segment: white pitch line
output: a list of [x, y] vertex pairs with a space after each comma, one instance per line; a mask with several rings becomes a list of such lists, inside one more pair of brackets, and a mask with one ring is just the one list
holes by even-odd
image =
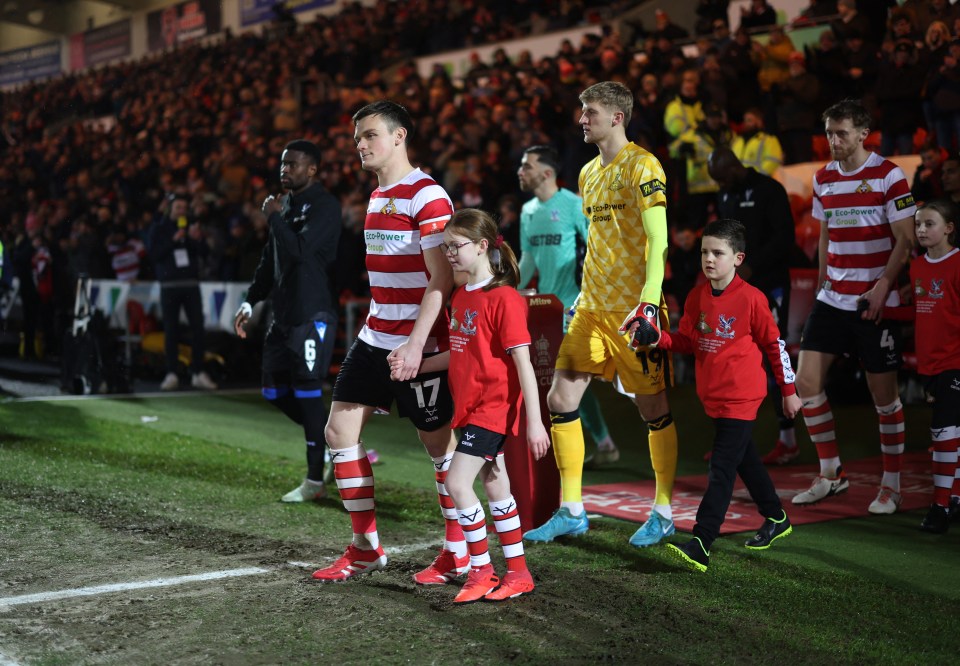
[[259, 389], [219, 389], [211, 392], [187, 391], [181, 391], [158, 393], [153, 392], [79, 395], [70, 394], [46, 396], [37, 396], [18, 398], [7, 398], [2, 402], [53, 402], [99, 400], [149, 399], [188, 397], [195, 397], [199, 395], [226, 396], [252, 394], [259, 393]]
[[[422, 550], [429, 550], [438, 546], [439, 541], [434, 541], [417, 543], [400, 546], [383, 548], [388, 555], [399, 555]], [[300, 561], [289, 561], [285, 563], [291, 567], [301, 569], [315, 569], [323, 566], [323, 564]]]
[[0, 666], [21, 666], [20, 664], [1, 652], [0, 653]]
[[40, 602], [134, 590], [178, 585], [187, 583], [267, 573], [272, 570], [256, 567], [245, 568], [219, 571], [199, 574], [127, 583], [120, 583], [18, 596], [12, 597], [0, 598], [0, 612], [8, 607]]

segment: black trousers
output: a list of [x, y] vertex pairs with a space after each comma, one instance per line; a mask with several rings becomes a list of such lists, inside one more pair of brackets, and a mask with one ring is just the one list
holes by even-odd
[[167, 372], [176, 372], [178, 365], [178, 346], [180, 335], [180, 313], [181, 307], [185, 310], [190, 329], [192, 350], [191, 371], [194, 375], [202, 370], [204, 358], [204, 322], [200, 289], [198, 285], [178, 286], [161, 286], [161, 302], [164, 336], [165, 363]]
[[708, 478], [708, 486], [698, 509], [696, 524], [692, 533], [701, 539], [705, 548], [709, 549], [712, 543], [718, 536], [732, 497], [735, 480], [737, 475], [742, 479], [751, 497], [764, 517], [779, 519], [782, 515], [782, 505], [772, 482], [751, 438], [754, 421], [725, 418], [714, 418], [716, 431]]

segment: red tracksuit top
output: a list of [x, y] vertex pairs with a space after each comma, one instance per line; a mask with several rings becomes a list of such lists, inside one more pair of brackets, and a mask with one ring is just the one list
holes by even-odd
[[770, 311], [767, 299], [759, 290], [736, 276], [719, 296], [714, 296], [709, 282], [695, 287], [688, 296], [678, 332], [663, 332], [659, 348], [695, 355], [697, 393], [709, 417], [754, 420], [759, 407], [767, 393], [767, 379], [762, 363], [762, 352], [767, 355], [783, 397], [795, 393], [795, 376], [777, 326]]

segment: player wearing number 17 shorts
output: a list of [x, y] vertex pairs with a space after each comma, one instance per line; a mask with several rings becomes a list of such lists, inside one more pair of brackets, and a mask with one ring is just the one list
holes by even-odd
[[[354, 116], [355, 140], [363, 168], [376, 174], [379, 185], [371, 195], [365, 220], [366, 261], [372, 296], [367, 320], [344, 360], [334, 388], [332, 408], [325, 431], [340, 495], [352, 523], [353, 539], [342, 557], [312, 575], [323, 582], [340, 581], [384, 568], [387, 561], [376, 526], [373, 471], [360, 437], [363, 427], [377, 408], [386, 409], [396, 401], [399, 415], [412, 421], [432, 461], [439, 500], [446, 527], [444, 547], [433, 563], [413, 577], [417, 584], [445, 584], [469, 570], [467, 547], [454, 504], [446, 490], [445, 479], [457, 443], [450, 426], [453, 410], [446, 372], [419, 373], [422, 358], [447, 350], [449, 334], [445, 306], [454, 285], [450, 264], [441, 252], [443, 231], [453, 212], [449, 196], [432, 177], [411, 165], [406, 147], [415, 127], [405, 107], [387, 100], [363, 106]], [[398, 364], [397, 381], [391, 380], [391, 360]]]
[[551, 416], [551, 434], [561, 479], [562, 505], [545, 524], [523, 534], [528, 541], [552, 541], [555, 537], [581, 535], [589, 529], [581, 492], [584, 442], [578, 406], [584, 392], [594, 377], [609, 381], [618, 376], [627, 392], [635, 394], [634, 400], [648, 428], [648, 440], [656, 481], [656, 494], [649, 518], [629, 540], [637, 547], [653, 546], [674, 532], [671, 499], [677, 460], [677, 437], [665, 390], [672, 379], [669, 354], [655, 348], [666, 315], [661, 292], [667, 244], [665, 178], [662, 166], [653, 155], [626, 139], [625, 130], [632, 112], [633, 96], [630, 90], [617, 82], [600, 82], [581, 92], [582, 112], [580, 120], [585, 142], [597, 145], [600, 155], [582, 168], [579, 180], [584, 212], [590, 221], [580, 303], [559, 350], [553, 382], [547, 401]]

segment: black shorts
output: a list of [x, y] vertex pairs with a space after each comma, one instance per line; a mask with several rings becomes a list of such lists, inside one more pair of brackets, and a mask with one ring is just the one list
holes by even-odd
[[926, 377], [925, 390], [934, 397], [933, 410], [933, 416], [931, 422], [931, 430], [955, 426], [960, 426], [960, 370], [948, 370], [931, 377]]
[[399, 415], [411, 420], [418, 430], [429, 432], [437, 430], [449, 423], [453, 414], [453, 406], [446, 372], [423, 373], [406, 382], [391, 381], [387, 357], [390, 351], [372, 346], [359, 339], [355, 340], [342, 364], [333, 389], [333, 401], [361, 404], [387, 410], [396, 400]]
[[328, 375], [336, 338], [337, 318], [335, 314], [320, 313], [315, 320], [292, 327], [281, 326], [274, 323], [270, 328], [264, 340], [262, 378], [265, 391], [291, 385], [297, 393], [319, 394], [324, 380]]
[[813, 351], [835, 355], [851, 354], [859, 358], [865, 371], [873, 373], [881, 373], [899, 370], [902, 362], [902, 349], [901, 328], [899, 322], [882, 319], [879, 324], [861, 319], [860, 313], [842, 310], [817, 300], [804, 326], [800, 343], [800, 350]]
[[455, 451], [465, 454], [483, 458], [492, 463], [501, 452], [506, 440], [506, 435], [494, 432], [468, 423], [462, 430]]

